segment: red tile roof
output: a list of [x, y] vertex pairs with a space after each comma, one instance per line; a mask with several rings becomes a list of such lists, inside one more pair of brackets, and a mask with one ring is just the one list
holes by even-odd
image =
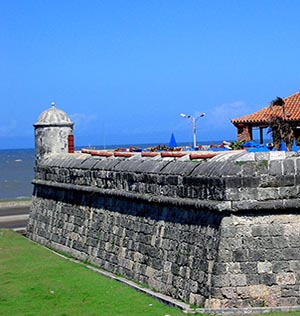
[[[263, 123], [267, 123], [272, 115], [284, 116], [283, 115], [282, 107], [278, 106], [274, 106], [272, 108], [268, 106], [254, 113], [237, 118], [231, 120], [232, 124], [246, 123], [259, 124]], [[298, 92], [284, 99], [285, 103], [285, 107], [286, 117], [288, 121], [300, 121], [300, 93]]]

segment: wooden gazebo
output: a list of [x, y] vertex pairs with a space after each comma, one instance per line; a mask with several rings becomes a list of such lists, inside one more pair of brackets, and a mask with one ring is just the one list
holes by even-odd
[[253, 128], [259, 128], [260, 132], [260, 143], [263, 144], [263, 129], [270, 127], [270, 121], [274, 115], [280, 117], [290, 124], [293, 131], [294, 137], [297, 140], [300, 136], [300, 93], [298, 92], [288, 97], [283, 99], [284, 103], [284, 107], [280, 106], [268, 106], [254, 113], [250, 114], [237, 118], [231, 120], [232, 124], [237, 128], [237, 141], [249, 141], [253, 139], [253, 133], [252, 135]]

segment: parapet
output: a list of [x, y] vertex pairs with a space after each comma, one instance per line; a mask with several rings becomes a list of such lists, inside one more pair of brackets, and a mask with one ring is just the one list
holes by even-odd
[[216, 211], [228, 211], [232, 212], [250, 210], [280, 210], [292, 208], [299, 209], [299, 189], [300, 177], [297, 170], [300, 170], [300, 158], [294, 153], [287, 152], [249, 153], [242, 151], [238, 152], [227, 152], [206, 160], [200, 159], [187, 160], [184, 156], [179, 159], [172, 157], [164, 158], [160, 156], [150, 157], [144, 157], [139, 152], [129, 157], [101, 156], [94, 156], [86, 153], [66, 154], [55, 154], [49, 155], [36, 166], [34, 184], [65, 187], [74, 189], [113, 195], [159, 203], [172, 203], [172, 204]]

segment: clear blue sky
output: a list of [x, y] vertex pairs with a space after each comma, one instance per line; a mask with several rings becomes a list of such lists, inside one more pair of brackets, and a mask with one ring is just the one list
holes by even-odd
[[0, 120], [0, 148], [26, 148], [34, 146], [33, 125], [41, 112], [50, 107], [52, 100], [75, 121], [75, 145], [86, 145], [156, 143], [168, 143], [173, 131], [177, 141], [192, 141], [192, 129], [187, 120], [180, 117], [181, 112], [194, 115], [205, 112], [206, 116], [198, 120], [198, 141], [236, 139], [236, 132], [229, 119], [253, 112], [265, 106], [277, 96], [286, 97], [300, 90], [300, 0], [213, 1], [209, 0], [162, 0], [158, 1], [134, 0], [81, 1], [71, 0], [24, 0], [4, 1], [0, 1], [0, 87], [1, 95]]

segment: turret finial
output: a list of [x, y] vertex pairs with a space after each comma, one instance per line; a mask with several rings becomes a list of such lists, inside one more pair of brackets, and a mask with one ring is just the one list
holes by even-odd
[[55, 107], [55, 103], [53, 101], [51, 104], [52, 107]]

